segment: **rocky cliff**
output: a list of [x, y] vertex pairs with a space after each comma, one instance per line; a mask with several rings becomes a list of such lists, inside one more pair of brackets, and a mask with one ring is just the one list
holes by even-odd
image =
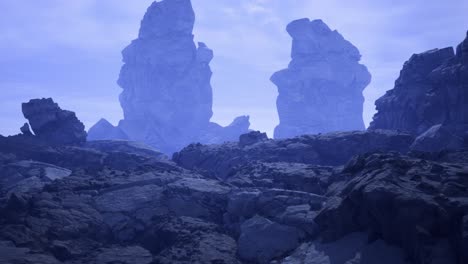
[[362, 92], [370, 82], [371, 76], [366, 67], [359, 63], [361, 56], [358, 49], [340, 35], [337, 31], [333, 31], [321, 20], [300, 19], [292, 22], [286, 27], [293, 40], [291, 56], [292, 60], [287, 68], [276, 73], [270, 78], [278, 88], [279, 95], [277, 101], [277, 105], [280, 123], [275, 130], [275, 138], [285, 138], [307, 134], [315, 134], [324, 132], [361, 130], [365, 129], [362, 116], [364, 99]]
[[[248, 131], [249, 124], [248, 117], [239, 118], [233, 125], [225, 129], [218, 125], [210, 122], [212, 115], [212, 89], [210, 82], [212, 73], [209, 64], [213, 57], [213, 51], [203, 43], [194, 44], [192, 32], [195, 20], [195, 16], [190, 0], [166, 0], [159, 2], [154, 2], [148, 9], [142, 21], [138, 38], [123, 50], [123, 66], [117, 83], [124, 89], [120, 96], [120, 101], [124, 114], [124, 118], [119, 124], [118, 128], [126, 134], [129, 139], [147, 143], [169, 154], [193, 142], [218, 143], [228, 140], [237, 139], [239, 135]], [[96, 134], [92, 133], [92, 138], [103, 139], [111, 139], [111, 136]], [[114, 135], [116, 130], [109, 128], [109, 134]]]
[[369, 129], [389, 129], [398, 130], [421, 136], [415, 146], [417, 149], [426, 150], [435, 147], [439, 149], [448, 148], [460, 148], [467, 142], [468, 120], [468, 37], [457, 48], [456, 54], [453, 48], [436, 49], [412, 56], [404, 65], [399, 77], [395, 83], [395, 87], [375, 102], [378, 111]]

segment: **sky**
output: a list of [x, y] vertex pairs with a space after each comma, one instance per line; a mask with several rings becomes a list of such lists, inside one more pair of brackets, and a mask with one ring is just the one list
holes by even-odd
[[[291, 39], [285, 30], [286, 25], [293, 20], [301, 18], [320, 19], [339, 32], [359, 49], [362, 55], [362, 63], [367, 66], [372, 75], [372, 82], [365, 90], [364, 121], [369, 124], [375, 111], [374, 101], [392, 87], [403, 64], [413, 54], [436, 48], [455, 46], [463, 40], [468, 29], [468, 0], [441, 1], [437, 0], [352, 0], [191, 0], [196, 14], [195, 41], [203, 41], [214, 51], [215, 57], [211, 64], [213, 74], [212, 83], [214, 95], [213, 121], [226, 126], [238, 115], [251, 115], [251, 129], [265, 131], [271, 136], [274, 128], [279, 122], [276, 107], [277, 88], [268, 80], [275, 71], [286, 68], [290, 60]], [[21, 103], [33, 98], [52, 97], [64, 109], [75, 111], [87, 129], [103, 117], [115, 124], [123, 117], [118, 99], [121, 89], [116, 83], [121, 65], [121, 50], [137, 37], [140, 21], [152, 0], [129, 1], [125, 0], [0, 0], [0, 10], [4, 11], [0, 17], [0, 134], [5, 135], [17, 134], [25, 120], [21, 112]]]

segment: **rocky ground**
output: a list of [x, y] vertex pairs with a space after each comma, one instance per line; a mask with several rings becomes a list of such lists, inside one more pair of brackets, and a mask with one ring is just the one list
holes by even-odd
[[0, 263], [126, 263], [130, 264], [171, 263], [321, 263], [340, 264], [363, 263], [468, 263], [468, 151], [448, 151], [436, 153], [416, 153], [409, 151], [413, 138], [408, 135], [385, 131], [326, 134], [274, 141], [257, 132], [242, 136], [240, 142], [209, 146], [197, 144], [189, 146], [170, 159], [151, 149], [138, 144], [124, 141], [97, 141], [78, 146], [54, 146], [40, 142], [32, 136], [0, 137]]

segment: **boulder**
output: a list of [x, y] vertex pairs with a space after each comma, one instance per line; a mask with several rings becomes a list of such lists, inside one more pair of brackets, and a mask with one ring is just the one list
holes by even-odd
[[425, 132], [416, 138], [415, 142], [411, 145], [411, 150], [415, 151], [432, 152], [439, 152], [443, 150], [458, 150], [466, 148], [468, 146], [468, 142], [462, 137], [462, 133], [459, 128], [451, 126], [447, 126], [439, 124], [434, 126], [430, 128]]
[[299, 232], [295, 228], [279, 224], [262, 217], [255, 216], [243, 223], [241, 227], [241, 234], [238, 243], [238, 254], [244, 260], [262, 264], [267, 263], [274, 258], [279, 257], [299, 246]]
[[257, 143], [260, 142], [268, 140], [267, 134], [266, 133], [262, 133], [259, 131], [254, 131], [247, 134], [244, 134], [239, 137], [239, 146], [242, 147], [249, 146]]
[[171, 218], [169, 221], [162, 221], [149, 230], [145, 236], [145, 246], [155, 252], [159, 254], [155, 257], [156, 263], [166, 264], [203, 263], [211, 263], [238, 264], [239, 262], [236, 255], [237, 251], [237, 246], [235, 240], [227, 235], [220, 233], [216, 225], [196, 218], [184, 217]]
[[322, 231], [321, 235], [325, 241], [334, 241], [350, 233], [360, 231], [369, 231], [374, 238], [378, 238], [403, 249], [408, 256], [416, 263], [456, 263], [455, 259], [460, 258], [465, 251], [452, 245], [462, 245], [462, 239], [459, 234], [463, 226], [461, 213], [468, 208], [467, 200], [459, 198], [468, 196], [467, 187], [468, 182], [466, 165], [433, 162], [392, 154], [373, 154], [361, 156], [360, 161], [348, 164], [344, 171], [350, 173], [348, 181], [334, 185], [336, 195], [330, 198], [315, 219]]
[[30, 125], [36, 136], [40, 139], [45, 141], [50, 144], [75, 145], [85, 144], [87, 135], [84, 125], [79, 121], [74, 112], [63, 110], [50, 98], [46, 99], [34, 99], [22, 104], [22, 110], [25, 118], [28, 119]]
[[361, 56], [357, 48], [336, 31], [332, 31], [322, 20], [299, 19], [290, 23], [286, 28], [293, 40], [291, 56], [292, 60], [287, 69], [276, 72], [270, 79], [278, 88], [279, 95], [277, 99], [277, 105], [280, 123], [275, 129], [274, 138], [288, 138], [308, 134], [314, 134], [327, 132], [361, 130], [365, 129], [362, 115], [364, 99], [362, 92], [370, 82], [371, 76], [366, 67], [359, 63]]

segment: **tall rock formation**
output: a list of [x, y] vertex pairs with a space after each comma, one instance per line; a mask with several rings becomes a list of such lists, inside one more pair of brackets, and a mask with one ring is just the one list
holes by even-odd
[[340, 35], [337, 31], [333, 31], [321, 20], [300, 19], [292, 22], [287, 27], [287, 31], [293, 39], [291, 56], [292, 60], [287, 68], [275, 73], [270, 79], [278, 88], [279, 95], [277, 99], [277, 106], [280, 120], [280, 124], [275, 128], [275, 138], [286, 138], [306, 134], [313, 134], [334, 131], [365, 130], [362, 114], [364, 99], [362, 92], [370, 82], [371, 76], [366, 67], [359, 63], [361, 56], [358, 49]]
[[377, 112], [369, 129], [392, 129], [411, 133], [420, 136], [414, 146], [419, 150], [436, 150], [446, 148], [463, 147], [468, 138], [468, 33], [466, 38], [457, 48], [456, 54], [452, 47], [432, 50], [419, 54], [414, 54], [404, 65], [399, 77], [396, 81], [394, 89], [390, 90], [386, 94], [376, 101]]
[[[124, 114], [124, 118], [119, 124], [119, 128], [132, 140], [141, 141], [153, 146], [166, 153], [172, 153], [193, 142], [212, 143], [220, 143], [227, 140], [236, 140], [239, 135], [248, 131], [249, 124], [248, 117], [239, 118], [227, 129], [210, 122], [212, 115], [212, 89], [210, 82], [212, 74], [209, 64], [213, 57], [213, 51], [203, 43], [194, 44], [192, 32], [195, 20], [195, 16], [190, 0], [166, 0], [159, 2], [155, 2], [150, 6], [141, 23], [139, 37], [123, 50], [123, 66], [117, 83], [124, 89], [120, 96], [120, 101]], [[109, 133], [115, 133], [111, 128]]]

